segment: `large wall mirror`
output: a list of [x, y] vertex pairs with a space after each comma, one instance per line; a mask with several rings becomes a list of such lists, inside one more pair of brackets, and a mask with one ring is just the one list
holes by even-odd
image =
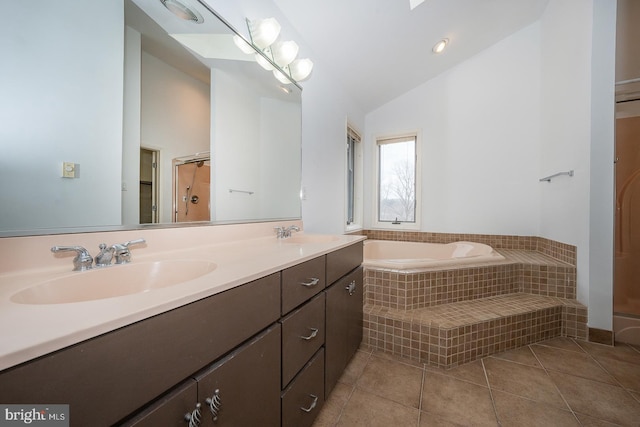
[[181, 19], [159, 0], [61, 0], [54, 2], [16, 2], [11, 12], [22, 19], [8, 20], [0, 29], [0, 49], [4, 57], [0, 80], [0, 236], [145, 227], [144, 224], [231, 223], [300, 218], [301, 140], [301, 90], [295, 83], [283, 85], [255, 62], [255, 55], [243, 53], [233, 41], [234, 31], [199, 0], [186, 1], [195, 20]]

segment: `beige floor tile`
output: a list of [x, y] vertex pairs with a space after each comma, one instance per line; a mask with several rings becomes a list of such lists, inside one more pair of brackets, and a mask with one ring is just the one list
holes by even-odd
[[332, 391], [325, 403], [313, 426], [318, 427], [332, 426], [336, 424], [343, 409], [346, 403], [349, 399], [354, 389], [354, 386], [344, 383], [338, 382]]
[[420, 414], [420, 418], [419, 427], [467, 427], [463, 424], [459, 424], [436, 415], [426, 412], [422, 411]]
[[640, 419], [640, 403], [622, 388], [608, 384], [558, 372], [549, 372], [551, 377], [558, 387], [561, 393], [573, 411], [599, 419], [627, 426], [638, 426]]
[[372, 354], [377, 357], [391, 360], [399, 362], [416, 367], [420, 368], [424, 368], [424, 363], [414, 360], [395, 355], [388, 354], [381, 351], [374, 351]]
[[370, 353], [361, 351], [357, 351], [352, 359], [347, 366], [339, 381], [345, 383], [353, 385], [361, 375], [371, 355]]
[[526, 365], [537, 367], [542, 367], [528, 346], [520, 348], [493, 355], [491, 357], [500, 359], [507, 360], [519, 363]]
[[547, 370], [557, 371], [590, 379], [611, 384], [617, 384], [614, 378], [600, 367], [588, 354], [571, 351], [562, 350], [562, 349], [539, 345], [532, 345], [531, 348], [536, 356]]
[[495, 391], [493, 396], [499, 421], [502, 427], [508, 427], [512, 426], [517, 427], [536, 427], [540, 426], [549, 427], [562, 427], [581, 426], [572, 412], [567, 409], [559, 409], [550, 407], [545, 403], [538, 402], [526, 399], [522, 397], [507, 393]]
[[581, 423], [583, 427], [617, 427], [621, 425], [615, 424], [586, 415], [582, 414], [576, 413], [576, 416]]
[[567, 350], [574, 351], [582, 353], [584, 351], [573, 339], [565, 337], [557, 337], [555, 338], [538, 343], [540, 345]]
[[636, 392], [640, 392], [640, 364], [630, 363], [623, 361], [602, 357], [598, 357], [598, 361], [604, 368], [607, 371], [617, 379], [622, 386], [629, 390]]
[[397, 426], [408, 427], [417, 426], [419, 413], [418, 409], [408, 407], [391, 401], [357, 388], [356, 388], [344, 409], [336, 426], [343, 427], [384, 427]]
[[544, 369], [523, 365], [517, 363], [491, 358], [483, 360], [491, 390], [498, 390], [510, 393], [533, 400], [545, 403], [559, 409], [568, 410], [567, 406], [554, 383]]
[[427, 371], [449, 376], [483, 386], [487, 386], [486, 376], [480, 360], [472, 362], [448, 369], [425, 366]]
[[603, 357], [635, 364], [640, 365], [640, 353], [629, 346], [625, 344], [618, 344], [615, 346], [610, 346], [587, 342], [579, 342], [578, 344], [588, 353], [598, 360]]
[[379, 396], [407, 406], [419, 408], [422, 383], [423, 369], [419, 368], [386, 358], [381, 358], [373, 355], [369, 360], [362, 374], [357, 382], [357, 387]]
[[426, 372], [423, 390], [421, 410], [452, 422], [467, 426], [490, 426], [495, 427], [497, 423], [488, 388], [474, 384], [451, 377], [430, 372]]

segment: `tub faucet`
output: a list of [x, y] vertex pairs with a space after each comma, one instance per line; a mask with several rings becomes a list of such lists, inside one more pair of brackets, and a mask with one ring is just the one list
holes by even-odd
[[277, 238], [287, 238], [291, 237], [293, 231], [297, 231], [295, 232], [301, 231], [299, 227], [295, 225], [291, 225], [293, 226], [285, 227], [274, 227], [275, 232], [276, 230]]
[[146, 243], [145, 239], [141, 238], [141, 239], [134, 240], [119, 244], [115, 244], [111, 246], [113, 253], [115, 257], [115, 264], [125, 264], [131, 262], [131, 253], [129, 247], [131, 245]]
[[52, 246], [51, 251], [55, 253], [60, 252], [71, 251], [75, 251], [77, 255], [73, 260], [74, 267], [72, 271], [83, 271], [90, 270], [92, 267], [93, 259], [89, 253], [86, 249], [80, 246]]

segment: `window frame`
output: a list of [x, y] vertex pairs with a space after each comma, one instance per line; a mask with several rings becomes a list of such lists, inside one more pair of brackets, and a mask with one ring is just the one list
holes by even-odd
[[[345, 147], [345, 214], [344, 225], [347, 232], [363, 229], [363, 179], [363, 146], [361, 134], [351, 124], [347, 123]], [[353, 152], [350, 151], [350, 140], [354, 141], [352, 145]], [[350, 176], [349, 169], [351, 164], [354, 169]], [[352, 190], [350, 193], [350, 186]], [[350, 213], [350, 206], [352, 211]]]
[[[420, 230], [421, 222], [421, 204], [422, 200], [421, 193], [421, 139], [421, 131], [411, 131], [394, 134], [381, 135], [375, 136], [373, 141], [374, 153], [374, 164], [375, 178], [373, 192], [372, 227], [380, 229], [407, 230]], [[415, 151], [414, 176], [415, 182], [414, 186], [415, 200], [414, 214], [415, 218], [415, 222], [402, 222], [395, 224], [391, 221], [380, 221], [379, 215], [380, 211], [380, 160], [380, 145], [396, 142], [412, 138], [415, 142]], [[385, 143], [381, 144], [382, 140]]]

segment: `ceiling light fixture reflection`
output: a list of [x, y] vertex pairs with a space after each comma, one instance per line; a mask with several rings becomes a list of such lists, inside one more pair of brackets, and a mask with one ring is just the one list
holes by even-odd
[[446, 38], [444, 38], [434, 45], [432, 49], [432, 52], [438, 54], [444, 51], [448, 44], [449, 40]]
[[275, 42], [280, 33], [281, 27], [277, 20], [273, 18], [260, 19], [262, 20], [249, 21], [248, 24], [252, 41], [259, 49], [263, 50], [265, 49]]
[[273, 57], [275, 63], [281, 67], [288, 65], [295, 59], [298, 53], [299, 48], [297, 44], [293, 41], [276, 41], [271, 45], [271, 50]]
[[255, 53], [255, 59], [258, 64], [264, 69], [268, 71], [274, 70], [274, 67], [272, 63], [267, 60], [264, 56], [259, 53]]
[[276, 69], [274, 69], [273, 72], [274, 75], [279, 82], [283, 84], [288, 84], [292, 83], [288, 77], [280, 70]]
[[160, 0], [163, 5], [171, 12], [179, 18], [185, 20], [200, 24], [204, 22], [204, 18], [199, 12], [186, 2], [183, 0]]
[[310, 59], [307, 58], [303, 59], [298, 59], [293, 61], [289, 66], [289, 70], [292, 77], [295, 81], [303, 81], [307, 79], [310, 75], [312, 71], [313, 67], [313, 63]]
[[255, 53], [255, 51], [253, 47], [243, 38], [238, 35], [234, 35], [233, 38], [234, 43], [243, 53], [248, 54]]

